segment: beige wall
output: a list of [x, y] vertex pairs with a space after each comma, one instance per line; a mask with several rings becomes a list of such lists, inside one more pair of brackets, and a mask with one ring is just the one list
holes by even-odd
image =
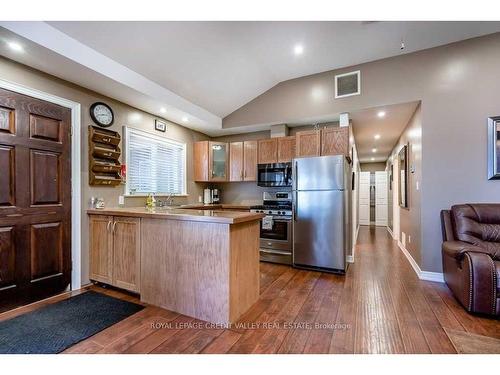
[[[399, 227], [398, 238], [402, 242], [402, 233], [405, 233], [406, 243], [405, 247], [420, 267], [422, 267], [421, 234], [421, 200], [420, 187], [422, 176], [422, 112], [420, 104], [409, 121], [396, 145], [391, 153], [390, 158], [397, 164], [399, 152], [404, 145], [409, 145], [409, 155], [408, 165], [410, 170], [408, 180], [408, 208], [399, 207], [398, 193], [399, 181], [393, 185], [394, 192], [393, 201], [396, 208], [396, 216], [399, 216], [394, 220], [399, 220]], [[411, 171], [413, 167], [414, 172]]]
[[[193, 182], [192, 146], [194, 141], [206, 139], [209, 137], [173, 123], [168, 123], [168, 129], [165, 134], [154, 130], [154, 116], [109, 98], [62, 80], [0, 57], [0, 79], [13, 82], [58, 96], [81, 104], [81, 147], [82, 154], [81, 165], [82, 209], [82, 284], [89, 283], [88, 274], [89, 261], [88, 252], [88, 222], [85, 210], [89, 205], [90, 196], [103, 197], [109, 206], [118, 206], [118, 196], [124, 194], [124, 186], [114, 187], [89, 187], [88, 182], [88, 127], [92, 122], [89, 115], [89, 106], [96, 101], [104, 101], [112, 107], [115, 115], [115, 121], [111, 129], [122, 133], [122, 126], [126, 125], [185, 143], [187, 147], [187, 189], [189, 196], [175, 199], [179, 203], [193, 203], [198, 201], [198, 196], [202, 194], [202, 187]], [[144, 198], [126, 198], [126, 206], [140, 206], [144, 204]], [[121, 146], [123, 150], [123, 141]]]
[[[500, 103], [498, 99], [500, 48], [500, 33], [418, 52], [282, 82], [223, 119], [223, 127], [230, 127], [260, 124], [287, 123], [315, 117], [329, 117], [339, 113], [398, 103], [421, 100], [422, 141], [421, 222], [421, 268], [425, 271], [441, 272], [441, 232], [439, 216], [441, 210], [458, 203], [469, 202], [500, 202], [499, 181], [488, 181], [487, 176], [487, 117], [500, 114]], [[334, 100], [334, 75], [359, 69], [361, 73], [361, 95]]]
[[386, 167], [386, 164], [383, 162], [377, 162], [373, 163], [360, 163], [360, 165], [361, 171], [365, 172], [369, 172], [384, 171]]

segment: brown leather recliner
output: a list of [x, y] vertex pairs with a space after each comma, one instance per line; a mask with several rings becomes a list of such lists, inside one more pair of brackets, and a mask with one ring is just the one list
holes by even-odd
[[463, 204], [452, 206], [451, 210], [445, 210], [441, 211], [443, 238], [442, 252], [444, 277], [446, 283], [456, 297], [468, 312], [500, 316], [500, 204]]

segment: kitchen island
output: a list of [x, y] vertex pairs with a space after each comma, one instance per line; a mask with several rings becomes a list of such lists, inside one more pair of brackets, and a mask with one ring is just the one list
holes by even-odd
[[158, 208], [154, 209], [136, 208], [89, 209], [90, 226], [91, 279], [138, 292], [143, 302], [213, 323], [226, 324], [234, 322], [259, 298], [259, 231], [262, 214], [224, 210]]

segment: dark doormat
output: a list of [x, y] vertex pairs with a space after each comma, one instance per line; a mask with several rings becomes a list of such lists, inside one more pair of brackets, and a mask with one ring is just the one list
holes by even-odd
[[53, 304], [8, 320], [0, 322], [0, 354], [55, 354], [138, 312], [144, 308], [143, 306], [90, 291], [85, 293]]

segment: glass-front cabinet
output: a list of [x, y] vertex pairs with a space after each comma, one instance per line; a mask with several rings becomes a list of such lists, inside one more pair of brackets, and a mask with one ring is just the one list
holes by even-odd
[[229, 144], [223, 142], [199, 141], [194, 143], [194, 180], [198, 182], [228, 181], [229, 159]]
[[209, 142], [209, 149], [210, 181], [227, 181], [228, 161], [228, 144], [220, 142]]

